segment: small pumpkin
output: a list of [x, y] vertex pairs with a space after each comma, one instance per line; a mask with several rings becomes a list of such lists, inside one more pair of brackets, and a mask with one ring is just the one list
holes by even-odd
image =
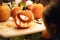
[[41, 4], [35, 4], [29, 5], [27, 6], [29, 10], [31, 10], [33, 12], [34, 16], [34, 18], [39, 19], [37, 18], [42, 18], [42, 13], [43, 15], [44, 8], [43, 4], [39, 3]]
[[24, 10], [26, 11], [21, 11], [21, 12], [17, 14], [16, 20], [16, 24], [17, 24], [19, 28], [29, 28], [30, 27], [30, 23], [34, 18], [33, 13], [29, 10]]
[[25, 28], [29, 28], [30, 27], [30, 23], [25, 22], [21, 21], [16, 15], [15, 22], [19, 29], [20, 28], [25, 29]]
[[0, 21], [4, 21], [8, 20], [11, 15], [10, 16], [11, 12], [9, 6], [6, 5], [8, 4], [3, 3], [1, 4], [0, 5]]

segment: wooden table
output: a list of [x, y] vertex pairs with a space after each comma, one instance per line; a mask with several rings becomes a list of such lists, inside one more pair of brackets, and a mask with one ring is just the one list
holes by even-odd
[[[0, 36], [3, 37], [13, 37], [25, 35], [35, 33], [40, 32], [44, 30], [46, 30], [46, 29], [42, 21], [41, 20], [41, 24], [35, 23], [37, 22], [32, 22], [32, 24], [30, 28], [26, 29], [15, 29], [16, 25], [14, 21], [11, 20], [14, 20], [10, 17], [6, 22], [0, 22]], [[12, 22], [12, 23], [11, 24], [11, 22]], [[11, 27], [11, 25], [12, 25], [12, 26]], [[14, 26], [14, 27], [13, 28], [13, 26]]]

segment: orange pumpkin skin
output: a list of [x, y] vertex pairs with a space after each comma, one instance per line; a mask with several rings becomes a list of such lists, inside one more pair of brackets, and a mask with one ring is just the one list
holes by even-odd
[[18, 13], [21, 11], [22, 11], [22, 7], [20, 7], [16, 6], [15, 8], [14, 6], [11, 12], [11, 15], [14, 19], [17, 14]]
[[[33, 13], [29, 10], [25, 10], [27, 11], [21, 11], [21, 12], [17, 14], [16, 19], [16, 23], [19, 28], [29, 28], [30, 27], [30, 23], [33, 19], [34, 21], [34, 18]], [[20, 15], [26, 16], [28, 19], [29, 20], [25, 20], [21, 19]], [[20, 22], [17, 22], [18, 21]]]
[[33, 12], [34, 16], [34, 18], [39, 19], [37, 18], [42, 18], [42, 13], [43, 15], [44, 8], [43, 4], [31, 4], [33, 5], [28, 5], [28, 9], [29, 9]]
[[45, 39], [50, 39], [51, 36], [47, 30], [46, 30], [42, 32], [42, 37]]
[[4, 21], [8, 20], [11, 15], [11, 12], [9, 6], [8, 6], [4, 3], [3, 2], [1, 6], [0, 4], [0, 21]]
[[16, 15], [15, 22], [19, 29], [20, 28], [25, 29], [30, 27], [31, 24], [29, 23], [22, 22]]

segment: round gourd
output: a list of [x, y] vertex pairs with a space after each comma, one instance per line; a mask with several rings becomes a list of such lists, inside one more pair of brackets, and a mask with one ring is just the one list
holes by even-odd
[[7, 21], [5, 20], [9, 19], [11, 12], [9, 6], [8, 6], [4, 3], [3, 2], [1, 6], [0, 4], [0, 21]]
[[19, 28], [29, 28], [30, 27], [30, 23], [34, 18], [33, 13], [29, 10], [25, 10], [27, 11], [21, 11], [21, 12], [17, 14], [16, 19], [16, 23]]
[[43, 4], [33, 4], [31, 5], [26, 6], [29, 8], [27, 9], [29, 9], [33, 12], [34, 16], [34, 18], [39, 19], [37, 18], [42, 18], [42, 13], [43, 15], [44, 8]]

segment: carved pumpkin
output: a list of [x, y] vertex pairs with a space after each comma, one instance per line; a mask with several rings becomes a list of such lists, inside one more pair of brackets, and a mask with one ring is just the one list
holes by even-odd
[[18, 28], [29, 28], [30, 27], [30, 23], [34, 18], [33, 13], [29, 10], [25, 10], [27, 11], [21, 11], [21, 12], [17, 14], [16, 20], [16, 24], [20, 27]]
[[36, 19], [41, 18], [42, 18], [42, 13], [43, 15], [44, 8], [43, 4], [34, 4], [26, 6], [29, 8], [27, 9], [29, 9], [33, 12], [34, 16]]
[[29, 28], [30, 27], [30, 23], [21, 21], [16, 15], [15, 22], [19, 29], [20, 28]]
[[34, 18], [33, 13], [29, 10], [21, 10], [18, 6], [17, 10], [15, 7], [12, 11], [12, 17], [14, 18], [16, 25], [20, 28], [29, 28], [30, 27], [30, 23]]
[[3, 2], [1, 6], [0, 4], [0, 21], [7, 21], [5, 20], [9, 19], [11, 12], [9, 6], [8, 6], [4, 3]]

